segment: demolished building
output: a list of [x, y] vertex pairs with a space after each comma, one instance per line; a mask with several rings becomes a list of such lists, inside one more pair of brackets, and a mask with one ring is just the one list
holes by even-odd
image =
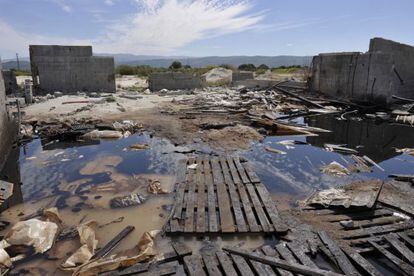
[[85, 92], [116, 92], [115, 80], [114, 57], [97, 57], [93, 55], [91, 46], [69, 46], [47, 45], [30, 45], [30, 60], [34, 87], [37, 94], [57, 92], [72, 93], [80, 91]]
[[191, 89], [202, 88], [206, 86], [206, 81], [204, 77], [196, 76], [196, 75], [178, 72], [167, 72], [165, 73], [154, 73], [149, 76], [149, 89], [152, 91], [158, 91], [164, 89], [172, 90], [187, 89]]
[[340, 98], [387, 105], [392, 103], [393, 95], [395, 96], [414, 99], [414, 47], [398, 43], [393, 41], [380, 38], [373, 38], [370, 42], [369, 51], [365, 53], [356, 52], [320, 54], [313, 58], [310, 85], [311, 90], [320, 92], [332, 98]]

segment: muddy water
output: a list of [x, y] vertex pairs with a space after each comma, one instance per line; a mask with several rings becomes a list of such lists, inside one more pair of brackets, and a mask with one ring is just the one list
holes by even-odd
[[[343, 121], [331, 116], [319, 116], [305, 121], [299, 119], [299, 123], [306, 123], [311, 126], [330, 130], [330, 133], [321, 133], [317, 136], [269, 136], [261, 143], [254, 143], [249, 150], [240, 153], [252, 161], [259, 176], [271, 192], [275, 193], [275, 200], [285, 203], [290, 197], [290, 204], [317, 189], [323, 189], [349, 183], [356, 180], [374, 178], [378, 179], [389, 180], [388, 175], [393, 174], [414, 174], [414, 156], [406, 154], [397, 153], [395, 148], [414, 148], [414, 127], [384, 123], [367, 120], [362, 121], [357, 118], [351, 120]], [[320, 167], [335, 161], [347, 167], [354, 163], [349, 153], [329, 152], [324, 148], [324, 144], [336, 144], [357, 150], [360, 155], [366, 155], [381, 166], [385, 170], [383, 171], [373, 165], [371, 172], [357, 173], [352, 173], [348, 176], [340, 177], [325, 174], [320, 171]], [[288, 140], [294, 140], [306, 143], [286, 146], [279, 143]], [[286, 152], [286, 154], [278, 154], [266, 151], [266, 146]]]
[[[1, 213], [1, 219], [13, 224], [24, 216], [31, 214], [40, 208], [58, 207], [65, 226], [75, 226], [84, 221], [95, 220], [103, 227], [97, 229], [97, 236], [100, 246], [104, 245], [127, 225], [133, 225], [136, 229], [114, 249], [113, 253], [121, 253], [136, 246], [140, 236], [146, 231], [162, 228], [167, 218], [173, 199], [171, 194], [161, 195], [148, 194], [147, 187], [149, 180], [159, 180], [163, 189], [171, 191], [175, 181], [176, 161], [187, 156], [176, 152], [181, 150], [165, 139], [153, 137], [145, 133], [114, 141], [105, 140], [79, 143], [64, 142], [44, 143], [37, 139], [19, 149], [17, 153], [18, 162], [10, 162], [16, 164], [3, 173], [14, 183], [22, 182], [12, 203], [16, 205]], [[269, 136], [261, 143], [252, 143], [250, 150], [238, 152], [253, 162], [259, 176], [271, 192], [280, 209], [289, 209], [297, 199], [301, 199], [315, 189], [320, 189], [347, 183], [357, 179], [379, 178], [386, 180], [389, 174], [413, 174], [414, 156], [396, 153], [395, 148], [414, 147], [414, 129], [410, 127], [355, 120], [341, 121], [329, 116], [320, 116], [307, 120], [298, 121], [333, 131], [310, 137], [300, 136]], [[324, 143], [343, 144], [358, 151], [376, 161], [386, 172], [374, 167], [371, 173], [355, 173], [345, 177], [328, 176], [320, 172], [320, 167], [335, 160], [345, 166], [352, 161], [349, 154], [327, 152], [323, 147]], [[79, 241], [69, 241], [56, 244], [50, 254], [58, 260], [49, 260], [38, 258], [20, 265], [16, 269], [41, 267], [44, 274], [61, 274], [57, 267], [68, 255], [79, 247]], [[240, 245], [253, 249], [263, 244], [272, 242], [272, 238], [256, 235], [242, 236], [211, 237], [208, 240], [221, 244]], [[147, 199], [141, 206], [116, 209], [110, 209], [110, 200], [115, 197], [127, 195], [133, 193], [139, 193]], [[177, 238], [197, 250], [204, 246], [207, 240], [187, 236]], [[307, 144], [287, 147], [277, 143], [284, 140], [297, 140]], [[148, 144], [148, 149], [136, 151], [129, 150], [131, 144]], [[199, 142], [193, 147], [202, 152], [210, 152], [209, 146]], [[267, 152], [265, 146], [274, 147], [287, 153], [283, 155]], [[170, 240], [162, 240], [158, 244], [161, 250]], [[10, 227], [0, 232], [3, 236]], [[109, 223], [114, 220], [121, 222]]]

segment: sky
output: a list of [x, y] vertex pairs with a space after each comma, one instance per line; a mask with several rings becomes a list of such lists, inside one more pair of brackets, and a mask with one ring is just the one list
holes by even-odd
[[127, 53], [140, 55], [191, 56], [267, 55], [271, 56], [284, 55], [313, 55], [325, 52], [354, 51], [367, 51], [370, 37], [381, 37], [398, 41], [407, 44], [414, 45], [414, 15], [414, 0], [349, 0], [345, 1], [335, 0], [206, 0], [0, 0], [0, 57], [4, 59], [13, 58], [17, 52], [22, 57], [28, 57], [28, 44], [80, 45], [92, 45], [94, 53]]

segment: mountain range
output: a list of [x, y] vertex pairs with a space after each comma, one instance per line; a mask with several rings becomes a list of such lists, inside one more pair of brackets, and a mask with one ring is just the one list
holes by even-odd
[[[147, 65], [154, 67], [169, 67], [173, 61], [179, 60], [183, 65], [189, 65], [192, 67], [204, 67], [210, 65], [221, 65], [226, 64], [236, 66], [236, 67], [242, 64], [253, 64], [257, 66], [264, 64], [270, 67], [289, 66], [295, 65], [308, 66], [310, 65], [312, 58], [311, 56], [220, 56], [198, 57], [172, 56], [151, 56], [127, 54], [94, 54], [97, 56], [114, 56], [116, 66], [121, 65], [128, 65], [132, 66]], [[17, 60], [9, 59], [2, 61], [3, 69], [17, 69]], [[20, 58], [20, 70], [30, 70], [30, 63], [29, 58], [25, 57]]]

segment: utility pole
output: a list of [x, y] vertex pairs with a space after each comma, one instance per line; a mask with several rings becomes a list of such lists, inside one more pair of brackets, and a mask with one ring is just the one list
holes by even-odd
[[19, 72], [20, 70], [20, 64], [18, 54], [17, 52], [16, 54], [17, 68]]

